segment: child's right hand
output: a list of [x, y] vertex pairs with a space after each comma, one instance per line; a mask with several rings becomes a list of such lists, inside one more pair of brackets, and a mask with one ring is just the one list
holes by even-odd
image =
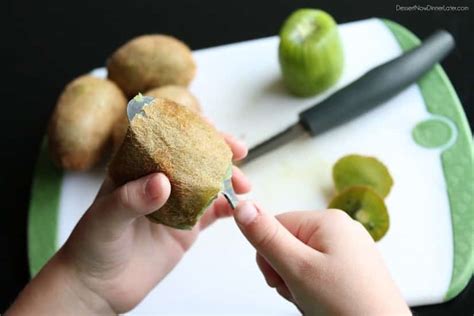
[[351, 219], [345, 212], [334, 210], [284, 213], [275, 217], [269, 214], [259, 207], [250, 202], [241, 202], [235, 212], [235, 219], [242, 232], [257, 251], [257, 262], [269, 286], [275, 288], [280, 295], [292, 302], [306, 315], [313, 315], [319, 312], [341, 315], [411, 315], [410, 311], [388, 271], [370, 236], [362, 225]]

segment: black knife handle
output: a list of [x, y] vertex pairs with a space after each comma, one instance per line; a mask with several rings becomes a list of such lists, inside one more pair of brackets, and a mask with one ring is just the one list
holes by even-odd
[[413, 83], [447, 55], [454, 48], [454, 39], [449, 33], [443, 30], [439, 30], [430, 36], [419, 46], [402, 55], [371, 70], [355, 81], [336, 92], [320, 103], [300, 113], [300, 122], [307, 131], [313, 136], [345, 122], [370, 110], [379, 104], [395, 95]]

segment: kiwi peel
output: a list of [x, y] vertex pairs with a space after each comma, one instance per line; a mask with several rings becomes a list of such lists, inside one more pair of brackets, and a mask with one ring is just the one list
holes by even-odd
[[329, 208], [335, 208], [343, 210], [354, 219], [360, 222], [364, 226], [375, 241], [380, 240], [385, 235], [389, 228], [389, 217], [387, 209], [383, 199], [371, 188], [367, 186], [353, 186], [346, 189], [336, 196], [333, 199], [329, 204]]
[[[145, 93], [146, 96], [157, 98], [165, 98], [187, 107], [198, 113], [201, 113], [201, 108], [197, 99], [187, 88], [175, 85], [168, 85], [156, 88], [150, 90]], [[117, 150], [121, 144], [125, 136], [129, 123], [127, 118], [124, 113], [117, 122], [113, 129], [112, 134], [112, 141], [114, 149]], [[139, 92], [134, 98], [136, 102], [141, 102], [143, 99], [143, 95]]]
[[133, 117], [122, 144], [116, 153], [109, 166], [109, 173], [114, 182], [119, 185], [154, 172], [162, 172], [169, 178], [171, 185], [171, 193], [170, 197], [163, 207], [147, 216], [151, 221], [180, 229], [192, 229], [206, 209], [211, 205], [223, 188], [223, 184], [229, 175], [229, 170], [232, 166], [232, 152], [220, 134], [198, 114], [187, 108], [167, 99], [157, 98], [143, 108], [141, 112]]

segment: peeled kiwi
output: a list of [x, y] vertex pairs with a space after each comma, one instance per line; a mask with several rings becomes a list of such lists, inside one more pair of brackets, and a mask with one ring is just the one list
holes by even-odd
[[113, 127], [126, 110], [126, 98], [113, 81], [86, 75], [77, 78], [67, 85], [60, 96], [48, 127], [48, 137], [49, 147], [53, 160], [61, 167], [68, 170], [87, 170], [94, 166], [101, 158], [108, 146]]
[[141, 92], [142, 93], [153, 88], [165, 85], [174, 85], [187, 86], [194, 77], [196, 69], [196, 66], [189, 48], [186, 44], [173, 37], [165, 35], [145, 35], [134, 38], [117, 49], [108, 60], [107, 65], [108, 75], [110, 79], [116, 82], [125, 93], [129, 97]]
[[342, 43], [339, 33], [337, 24], [331, 15], [321, 10], [303, 8], [295, 11], [286, 19], [280, 31], [279, 56], [279, 60], [284, 82], [289, 91], [298, 96], [306, 97], [314, 95], [323, 91], [335, 84], [340, 77], [342, 73], [344, 65], [344, 57]]
[[393, 184], [393, 180], [386, 166], [376, 158], [358, 155], [353, 154], [343, 157], [337, 161], [333, 168], [333, 178], [336, 188], [339, 192], [355, 185], [359, 185], [368, 186], [378, 193], [382, 197], [386, 197], [389, 193]]
[[196, 112], [200, 112], [201, 108], [198, 101], [194, 95], [186, 88], [181, 86], [175, 85], [168, 85], [152, 89], [146, 92], [145, 95], [157, 98], [158, 97], [169, 99], [177, 103], [188, 107]]
[[336, 208], [344, 211], [354, 219], [360, 222], [364, 226], [375, 241], [379, 240], [387, 233], [389, 226], [389, 217], [386, 206], [383, 200], [372, 188], [365, 186], [352, 186], [335, 196], [329, 204], [329, 208]]
[[122, 145], [116, 153], [109, 166], [109, 173], [114, 182], [118, 185], [154, 172], [162, 172], [168, 177], [171, 183], [171, 195], [166, 204], [159, 210], [149, 215], [149, 220], [179, 229], [190, 229], [195, 225], [202, 214], [217, 196], [223, 188], [223, 182], [231, 176], [232, 154], [230, 149], [220, 134], [198, 114], [188, 108], [167, 99], [157, 98], [151, 103], [144, 106], [142, 112], [135, 115], [131, 122]]

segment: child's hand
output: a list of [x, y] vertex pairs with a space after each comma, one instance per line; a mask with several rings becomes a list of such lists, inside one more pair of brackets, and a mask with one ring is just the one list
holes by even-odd
[[390, 276], [370, 236], [362, 225], [352, 219], [344, 212], [337, 210], [286, 213], [273, 217], [260, 208], [249, 202], [241, 202], [235, 212], [235, 218], [244, 235], [257, 250], [257, 263], [269, 286], [275, 288], [280, 295], [292, 302], [306, 315], [313, 315], [320, 311], [341, 315], [409, 315], [410, 312], [399, 291]]
[[[110, 314], [126, 312], [136, 306], [156, 284], [160, 282], [173, 268], [196, 239], [199, 232], [221, 217], [230, 216], [232, 211], [223, 197], [219, 197], [206, 212], [192, 231], [182, 231], [153, 223], [143, 216], [160, 208], [167, 200], [170, 194], [170, 184], [165, 175], [156, 173], [131, 182], [115, 189], [109, 180], [105, 181], [97, 197], [75, 228], [65, 244], [22, 293], [8, 313], [29, 314], [67, 315], [78, 314]], [[251, 188], [245, 176], [235, 167], [232, 180], [236, 193], [245, 193]], [[245, 147], [231, 137], [225, 137], [233, 152], [235, 161], [244, 158], [247, 151]]]

